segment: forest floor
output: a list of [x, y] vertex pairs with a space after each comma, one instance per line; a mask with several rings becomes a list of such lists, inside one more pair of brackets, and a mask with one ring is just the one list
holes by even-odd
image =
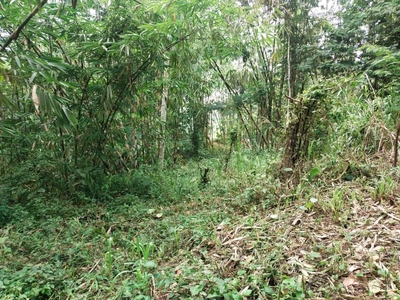
[[0, 229], [0, 299], [305, 299], [400, 299], [400, 195], [398, 169], [389, 167], [385, 156], [367, 158], [363, 161], [335, 161], [333, 170], [327, 163], [316, 171], [312, 168], [296, 186], [281, 183], [270, 174], [276, 168], [275, 159], [237, 155], [226, 172], [217, 168], [218, 160], [203, 161], [201, 166], [210, 168], [209, 183], [204, 186], [199, 185], [200, 175], [195, 163], [178, 168], [159, 180], [173, 193], [145, 200], [126, 194], [100, 204], [94, 201], [79, 205], [47, 199], [32, 199], [28, 206], [14, 206], [16, 219]]

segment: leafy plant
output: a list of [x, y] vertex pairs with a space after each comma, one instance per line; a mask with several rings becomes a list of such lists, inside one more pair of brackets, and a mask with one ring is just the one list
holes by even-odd
[[284, 278], [281, 283], [279, 287], [278, 296], [277, 294], [277, 299], [304, 299], [305, 297], [305, 292], [303, 284], [299, 282], [297, 278], [291, 277], [289, 278]]
[[64, 281], [66, 277], [65, 271], [54, 265], [28, 265], [17, 271], [13, 272], [6, 268], [2, 268], [0, 271], [0, 295], [2, 299], [46, 299], [50, 298], [55, 290], [61, 291], [65, 289]]
[[136, 239], [132, 244], [132, 254], [140, 259], [147, 261], [151, 258], [155, 250], [155, 247], [153, 243], [146, 243], [141, 241], [140, 238], [136, 238]]
[[321, 169], [317, 167], [313, 167], [315, 168], [311, 169], [307, 178], [310, 182], [317, 176], [321, 174]]
[[326, 205], [328, 208], [333, 214], [333, 218], [336, 222], [341, 220], [342, 216], [343, 209], [345, 205], [344, 200], [344, 195], [343, 190], [342, 188], [338, 188], [333, 191], [333, 196], [327, 200]]
[[392, 194], [395, 184], [395, 183], [392, 178], [388, 175], [380, 180], [379, 182], [378, 180], [377, 186], [374, 191], [374, 195], [375, 199], [380, 200], [384, 199], [387, 196]]

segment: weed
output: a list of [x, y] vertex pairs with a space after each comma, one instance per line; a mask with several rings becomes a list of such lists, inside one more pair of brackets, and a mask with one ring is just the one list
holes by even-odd
[[113, 238], [111, 237], [107, 239], [107, 251], [105, 255], [105, 263], [106, 269], [105, 273], [110, 275], [112, 273], [113, 265]]
[[152, 256], [154, 252], [155, 248], [153, 243], [146, 243], [141, 241], [140, 238], [136, 238], [136, 239], [132, 244], [132, 253], [133, 257], [136, 257], [143, 260], [148, 261]]
[[292, 277], [288, 278], [284, 278], [281, 283], [279, 287], [278, 292], [277, 299], [303, 299], [305, 298], [305, 294], [304, 285], [297, 280], [299, 279]]
[[333, 195], [331, 199], [330, 197], [326, 203], [327, 210], [328, 208], [332, 213], [333, 220], [336, 222], [340, 221], [342, 218], [342, 213], [345, 203], [344, 204], [343, 190], [342, 188], [338, 188], [333, 191]]
[[395, 184], [395, 183], [392, 178], [389, 175], [385, 177], [378, 181], [377, 185], [373, 193], [375, 199], [378, 200], [382, 200], [386, 197], [392, 194]]

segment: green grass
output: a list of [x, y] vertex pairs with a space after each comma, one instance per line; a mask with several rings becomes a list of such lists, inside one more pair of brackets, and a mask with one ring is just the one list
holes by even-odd
[[223, 160], [212, 158], [200, 162], [200, 167], [210, 167], [210, 182], [205, 186], [201, 185], [198, 164], [193, 162], [177, 168], [155, 173], [145, 172], [142, 179], [135, 179], [137, 186], [127, 193], [105, 201], [91, 201], [81, 204], [42, 197], [33, 199], [26, 205], [3, 205], [3, 214], [8, 217], [0, 231], [0, 299], [305, 299], [337, 299], [348, 294], [358, 299], [374, 299], [379, 296], [388, 299], [399, 299], [400, 274], [398, 232], [400, 225], [399, 209], [392, 202], [398, 203], [399, 185], [391, 169], [382, 166], [379, 177], [368, 179], [360, 177], [352, 181], [338, 181], [328, 184], [342, 170], [333, 170], [330, 178], [322, 161], [318, 171], [306, 172], [298, 185], [292, 188], [274, 177], [278, 158], [267, 155], [257, 156], [244, 151], [233, 156], [226, 172], [221, 171]]

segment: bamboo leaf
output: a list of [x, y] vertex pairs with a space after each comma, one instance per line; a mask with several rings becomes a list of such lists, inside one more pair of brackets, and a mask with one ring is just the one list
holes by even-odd
[[21, 63], [19, 57], [17, 56], [15, 56], [15, 60], [19, 68], [20, 66], [21, 68]]
[[14, 137], [14, 136], [16, 132], [15, 130], [7, 126], [1, 125], [0, 126], [0, 130], [1, 128], [0, 132], [2, 137]]
[[65, 118], [66, 120], [67, 118], [68, 122], [69, 125], [73, 125], [77, 124], [77, 120], [70, 110], [67, 107], [63, 106], [62, 107], [62, 111]]
[[31, 84], [37, 75], [37, 72], [33, 72], [33, 73], [29, 79], [29, 84]]
[[16, 109], [16, 106], [3, 94], [0, 90], [0, 103], [5, 106], [13, 109]]

